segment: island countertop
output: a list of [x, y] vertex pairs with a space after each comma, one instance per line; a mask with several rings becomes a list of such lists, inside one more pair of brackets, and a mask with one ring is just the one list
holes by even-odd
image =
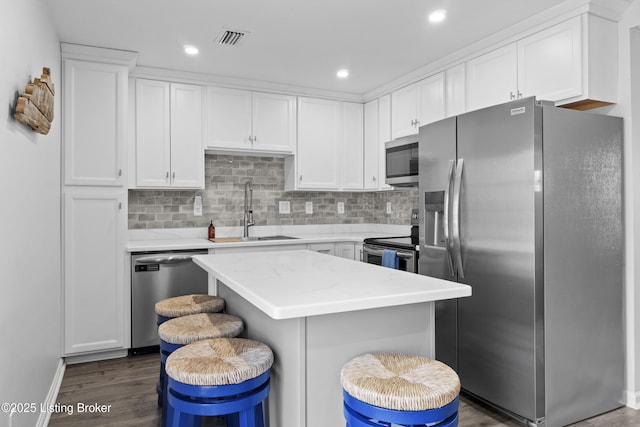
[[247, 254], [218, 254], [193, 256], [194, 262], [273, 319], [287, 319], [435, 301], [470, 296], [472, 291], [469, 286], [434, 278], [305, 250], [257, 252]]

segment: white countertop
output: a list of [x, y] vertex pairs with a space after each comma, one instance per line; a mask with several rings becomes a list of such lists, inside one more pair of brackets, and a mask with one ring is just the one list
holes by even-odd
[[[388, 225], [355, 224], [350, 225], [293, 226], [275, 227], [256, 227], [256, 230], [251, 229], [251, 236], [285, 235], [297, 238], [288, 240], [272, 240], [260, 241], [256, 240], [237, 242], [213, 243], [206, 238], [207, 228], [179, 229], [129, 230], [129, 237], [127, 245], [127, 252], [165, 251], [225, 248], [257, 246], [274, 246], [336, 242], [362, 242], [365, 238], [376, 237], [389, 237], [409, 235], [409, 227]], [[216, 237], [236, 237], [242, 235], [242, 227], [216, 228]]]
[[198, 255], [193, 258], [196, 263], [223, 283], [273, 319], [286, 319], [433, 301], [470, 296], [472, 291], [469, 286], [420, 275], [341, 258], [306, 250], [294, 251], [256, 252], [242, 256], [235, 254]]

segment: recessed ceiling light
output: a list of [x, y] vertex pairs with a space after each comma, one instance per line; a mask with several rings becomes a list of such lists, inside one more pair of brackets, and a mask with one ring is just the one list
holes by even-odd
[[349, 71], [346, 69], [341, 69], [336, 72], [337, 77], [338, 77], [343, 79], [349, 76]]
[[184, 52], [188, 54], [189, 55], [197, 55], [199, 52], [198, 48], [194, 46], [190, 45], [185, 45], [184, 48]]
[[443, 21], [446, 17], [447, 12], [443, 9], [439, 9], [432, 12], [429, 16], [429, 21], [433, 23], [437, 23]]

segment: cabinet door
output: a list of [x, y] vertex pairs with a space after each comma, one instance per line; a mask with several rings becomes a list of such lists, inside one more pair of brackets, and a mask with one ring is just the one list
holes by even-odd
[[379, 165], [379, 157], [380, 153], [378, 135], [378, 99], [365, 103], [364, 108], [364, 190], [374, 190], [378, 189], [379, 181], [378, 169]]
[[252, 125], [253, 149], [268, 152], [274, 152], [293, 153], [295, 149], [296, 133], [296, 102], [295, 97], [291, 96], [276, 94], [253, 92], [252, 112]]
[[340, 176], [339, 172], [340, 140], [340, 117], [341, 107], [340, 102], [322, 99], [298, 97], [298, 145], [296, 158], [298, 169], [298, 189], [338, 189]]
[[517, 47], [514, 43], [473, 59], [467, 62], [467, 93], [468, 111], [506, 102], [517, 97]]
[[379, 173], [379, 189], [389, 189], [393, 188], [385, 183], [386, 175], [386, 158], [385, 143], [391, 140], [391, 95], [384, 95], [378, 99], [378, 132], [379, 154], [379, 165], [378, 169]]
[[446, 70], [446, 92], [445, 96], [446, 112], [446, 117], [452, 117], [466, 112], [466, 64], [463, 63]]
[[246, 150], [251, 149], [251, 142], [250, 138], [252, 134], [251, 123], [251, 92], [248, 91], [208, 87], [208, 126], [209, 126], [207, 146], [212, 148], [235, 149]]
[[392, 122], [391, 126], [393, 139], [418, 133], [418, 129], [415, 125], [415, 121], [418, 119], [417, 114], [417, 106], [418, 92], [417, 85], [414, 84], [392, 92]]
[[335, 243], [335, 256], [336, 256], [348, 259], [355, 260], [355, 248], [353, 243]]
[[171, 154], [170, 145], [170, 86], [168, 82], [138, 79], [136, 83], [135, 118], [136, 123], [135, 160], [136, 187], [170, 187]]
[[417, 82], [418, 102], [416, 132], [417, 133], [419, 127], [445, 118], [445, 73], [441, 72]]
[[342, 183], [341, 188], [352, 190], [363, 190], [363, 159], [364, 153], [363, 128], [364, 124], [363, 111], [363, 105], [359, 103], [344, 102], [342, 105], [342, 143], [343, 147], [342, 166]]
[[73, 187], [64, 189], [64, 351], [67, 355], [94, 351], [125, 348], [124, 336], [125, 300], [124, 295], [125, 281], [124, 268], [125, 248], [123, 232], [126, 228], [126, 190]]
[[175, 188], [204, 188], [203, 116], [202, 99], [202, 86], [179, 84], [171, 84], [171, 186]]
[[325, 254], [334, 256], [335, 254], [335, 247], [334, 243], [317, 243], [313, 244], [308, 244], [306, 249], [310, 250]]
[[124, 167], [124, 155], [126, 135], [126, 107], [128, 92], [128, 72], [126, 66], [70, 60], [63, 60], [64, 81], [63, 110], [64, 130], [63, 134], [64, 154], [64, 185], [123, 186], [122, 168]]
[[518, 42], [518, 87], [523, 96], [535, 96], [541, 100], [556, 101], [581, 95], [583, 91], [582, 82], [582, 32], [581, 17], [579, 16], [528, 37]]

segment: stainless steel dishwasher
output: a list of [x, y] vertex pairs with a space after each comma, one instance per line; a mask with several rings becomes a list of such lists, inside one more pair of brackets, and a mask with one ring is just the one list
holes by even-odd
[[155, 306], [156, 302], [166, 298], [183, 295], [200, 293], [205, 295], [208, 291], [208, 274], [191, 260], [193, 255], [207, 254], [207, 250], [194, 250], [192, 251], [179, 251], [132, 253], [131, 258], [131, 321], [132, 347], [129, 353], [133, 355], [157, 351], [159, 344], [156, 321]]

